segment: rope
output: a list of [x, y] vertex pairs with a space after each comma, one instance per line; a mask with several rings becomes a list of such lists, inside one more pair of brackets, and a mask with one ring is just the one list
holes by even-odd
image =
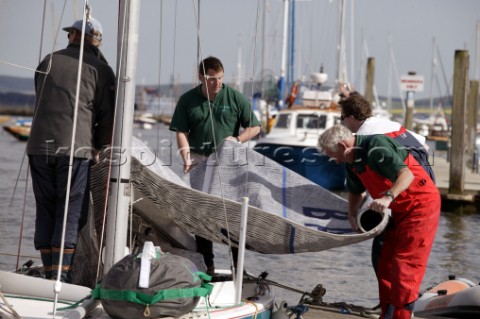
[[[160, 23], [159, 42], [159, 55], [158, 60], [159, 64], [158, 69], [158, 96], [159, 100], [158, 101], [157, 114], [160, 116], [161, 97], [160, 92], [161, 83], [162, 65], [162, 48], [163, 30], [162, 26], [163, 20], [163, 1], [160, 1], [160, 6], [159, 19]], [[156, 154], [159, 154], [160, 131], [160, 125], [156, 125], [157, 129], [156, 148]], [[174, 45], [174, 50], [173, 59], [175, 62], [175, 47]], [[171, 138], [173, 132], [170, 131], [170, 136]], [[171, 106], [173, 112], [173, 102]], [[175, 40], [175, 34], [174, 36], [174, 42]], [[176, 20], [176, 15], [175, 17], [175, 22]], [[175, 64], [172, 65], [175, 66]], [[141, 93], [144, 94], [144, 92]]]
[[[223, 183], [221, 175], [221, 167], [219, 166], [220, 173], [218, 174], [218, 178], [220, 186], [220, 195], [222, 199], [223, 212], [224, 214], [226, 231], [227, 235], [227, 240], [229, 248], [230, 263], [231, 263], [233, 281], [235, 281], [235, 266], [233, 261], [232, 248], [228, 219], [226, 209], [225, 196], [222, 188]], [[197, 30], [198, 48], [199, 57], [203, 63], [203, 57], [201, 43], [199, 17], [198, 18], [199, 9], [195, 5], [195, 0], [191, 0], [193, 1], [194, 14], [196, 25]], [[216, 151], [218, 148], [218, 144], [216, 140], [215, 132], [215, 128], [213, 120], [213, 112], [209, 94], [208, 89], [206, 91], [207, 95], [209, 114], [210, 122], [212, 130], [212, 133], [214, 148]], [[259, 11], [260, 5], [260, 0], [258, 0], [257, 5], [256, 26], [255, 31], [254, 52], [254, 56], [252, 66], [252, 74], [255, 70], [255, 62], [256, 42], [258, 30]], [[218, 154], [215, 152], [214, 154], [216, 163], [219, 163]], [[248, 196], [248, 170], [247, 173], [247, 187], [245, 191]], [[251, 122], [253, 111], [251, 107], [250, 112], [250, 122]], [[204, 72], [203, 77], [206, 78], [207, 74], [204, 66], [203, 67]], [[253, 98], [253, 83], [252, 84], [252, 91], [251, 95]], [[254, 79], [253, 74], [250, 78], [253, 82]], [[250, 135], [249, 139], [247, 143], [250, 143]]]
[[[173, 43], [172, 48], [173, 46], [172, 67], [173, 65], [172, 72], [173, 76], [172, 81], [173, 81], [172, 86], [175, 82], [175, 76], [174, 78], [176, 67], [176, 39], [177, 29], [178, 5], [178, 1], [175, 1], [174, 14], [174, 21], [173, 28], [174, 26], [173, 39]], [[170, 113], [173, 115], [175, 107], [174, 91], [171, 91], [172, 95], [170, 98], [171, 103], [170, 108], [171, 106]], [[169, 131], [170, 138], [170, 142], [172, 139], [173, 131]], [[158, 137], [157, 142], [157, 144], [159, 139]]]
[[[107, 214], [108, 204], [110, 185], [111, 169], [111, 165], [107, 165], [108, 169], [107, 173], [107, 177], [105, 183], [105, 194], [103, 212], [101, 228], [100, 243], [99, 248], [100, 249], [97, 261], [97, 265], [96, 282], [100, 280], [101, 275], [100, 270], [102, 263], [103, 244], [105, 236], [105, 231]], [[124, 37], [122, 36], [121, 39], [120, 50], [117, 55], [117, 67], [120, 71], [123, 61]], [[114, 122], [112, 128], [112, 132], [115, 132], [115, 128], [117, 124], [117, 107], [114, 107]], [[109, 164], [113, 163], [114, 150], [110, 149], [108, 161]], [[116, 88], [115, 93], [115, 106], [119, 98], [119, 92]], [[120, 86], [120, 81], [122, 80], [118, 74], [115, 80], [117, 80], [116, 87], [117, 88]], [[126, 16], [124, 15], [124, 20], [122, 24], [123, 28], [124, 28], [121, 33], [123, 35], [125, 30], [126, 22]], [[124, 2], [124, 12], [127, 12], [127, 2]], [[113, 145], [114, 138], [114, 134], [112, 134], [112, 139], [110, 144]], [[119, 12], [121, 12], [119, 4]]]
[[44, 34], [45, 25], [46, 11], [47, 2], [48, 1], [44, 0], [43, 11], [42, 20], [40, 37], [41, 39], [40, 43], [38, 61], [40, 62], [42, 57], [42, 53], [44, 37], [43, 38]]
[[[88, 1], [85, 0], [83, 15], [82, 31], [81, 37], [79, 61], [77, 75], [76, 92], [74, 106], [74, 110], [72, 134], [70, 150], [69, 165], [66, 190], [64, 212], [61, 237], [59, 259], [58, 264], [63, 265], [64, 250], [65, 246], [66, 227], [68, 218], [68, 214], [70, 193], [72, 174], [76, 134], [80, 93], [84, 48], [85, 30], [86, 22], [89, 10]], [[53, 314], [56, 315], [56, 305], [59, 293], [61, 290], [61, 281], [62, 267], [58, 267], [58, 271], [55, 286], [55, 297]]]
[[255, 312], [253, 318], [254, 319], [256, 319], [259, 311], [257, 304], [254, 302], [244, 299], [245, 300], [241, 300], [244, 302], [251, 305], [255, 308]]
[[[23, 200], [22, 213], [20, 227], [20, 233], [17, 250], [17, 254], [16, 265], [15, 269], [19, 269], [19, 259], [21, 256], [21, 250], [23, 238], [24, 221], [25, 219], [28, 184], [29, 164], [27, 163], [26, 171], [26, 175]], [[8, 213], [10, 215], [20, 178], [20, 175], [24, 166], [25, 161], [26, 157], [26, 145], [25, 147], [17, 176], [8, 208]], [[52, 55], [56, 42], [58, 38], [58, 34], [60, 27], [60, 23], [58, 26], [56, 35], [50, 56], [50, 62], [46, 72], [39, 71], [14, 64], [2, 61], [7, 64], [34, 71], [41, 74], [48, 76], [51, 67]], [[32, 122], [35, 118], [36, 110], [38, 105], [38, 101], [40, 101], [43, 94], [44, 86], [42, 85], [39, 96], [38, 96], [32, 119]], [[42, 35], [43, 35], [44, 26], [45, 22], [45, 13], [46, 1], [44, 1], [44, 6], [42, 22]], [[41, 61], [41, 54], [43, 43], [43, 36], [42, 36], [40, 50], [39, 51], [39, 64]], [[66, 0], [65, 0], [64, 5], [62, 11], [61, 17], [63, 17], [65, 10], [66, 4]], [[37, 256], [32, 258], [38, 258]]]
[[7, 307], [8, 311], [12, 314], [14, 318], [18, 319], [22, 319], [21, 318], [19, 315], [9, 303], [8, 301], [2, 292], [0, 290], [0, 298], [2, 299], [4, 303]]
[[[43, 301], [50, 302], [53, 300], [46, 298], [34, 297], [22, 296], [10, 294], [3, 294], [0, 290], [0, 299], [2, 299], [5, 305], [11, 313], [12, 316], [16, 319], [21, 319], [22, 317], [15, 311], [14, 307], [11, 306], [7, 299], [7, 298], [14, 299], [28, 300]], [[85, 296], [87, 297], [83, 298], [76, 302], [59, 301], [59, 303], [66, 305], [65, 307], [59, 308], [57, 309], [59, 310], [64, 310], [73, 309], [75, 308], [83, 302], [91, 297], [92, 296]], [[0, 316], [0, 318], [4, 318], [2, 317]]]
[[[229, 226], [228, 217], [226, 212], [225, 195], [224, 197], [223, 187], [220, 187], [220, 193], [222, 200], [223, 211], [225, 220], [225, 224], [227, 236], [227, 240], [229, 249], [230, 263], [232, 271], [232, 278], [235, 282], [235, 269], [233, 260], [232, 249]], [[200, 60], [201, 58], [202, 68], [204, 72], [203, 76], [205, 80], [207, 76], [205, 68], [203, 64], [203, 57], [200, 38], [200, 30], [198, 13], [199, 9], [195, 5], [195, 0], [192, 0], [194, 7], [194, 13], [197, 29], [198, 48], [199, 54]], [[215, 132], [215, 128], [213, 120], [213, 113], [209, 93], [207, 87], [206, 91], [208, 103], [209, 116], [212, 133], [214, 148], [216, 151], [218, 145], [216, 139]], [[221, 186], [223, 185], [221, 174], [218, 174], [218, 179]], [[216, 163], [219, 163], [218, 155], [216, 152], [212, 154], [214, 154]], [[221, 168], [219, 166], [219, 171]]]
[[[255, 64], [256, 60], [257, 44], [257, 37], [259, 25], [260, 7], [260, 0], [257, 0], [256, 22], [255, 25], [255, 33], [253, 44], [254, 44], [253, 49], [253, 57], [251, 74], [248, 78], [250, 79], [251, 83], [251, 91], [250, 95], [252, 102], [253, 100], [254, 91], [255, 73]], [[247, 188], [246, 186], [245, 191], [248, 197], [248, 185], [249, 170], [247, 170], [246, 178], [246, 182]], [[253, 114], [253, 108], [251, 103], [250, 105], [250, 123], [252, 122]], [[247, 148], [250, 149], [251, 141], [250, 137], [247, 142]]]
[[[19, 254], [17, 253], [10, 253], [0, 252], [0, 256], [6, 256], [15, 257]], [[23, 258], [40, 259], [40, 257], [36, 256], [25, 255], [21, 255], [19, 256]]]
[[45, 74], [47, 74], [44, 72], [40, 72], [35, 69], [28, 67], [12, 63], [0, 59], [0, 63], [12, 66], [23, 69], [40, 73]]
[[360, 316], [366, 318], [371, 318], [378, 319], [380, 314], [380, 309], [361, 307], [363, 306], [358, 306], [353, 304], [349, 304], [345, 302], [341, 302], [329, 303], [323, 302], [319, 304], [308, 304], [308, 307], [311, 309], [323, 310], [333, 312], [338, 312], [342, 314], [347, 314]]
[[[3, 301], [11, 315], [16, 319], [20, 319], [22, 318], [8, 302], [6, 298], [15, 299], [28, 300], [41, 301], [50, 302], [53, 300], [46, 298], [34, 297], [22, 296], [10, 294], [4, 295], [0, 290], [0, 297]], [[70, 302], [62, 300], [58, 302], [66, 306], [56, 309], [62, 311], [76, 308], [87, 299], [91, 298], [91, 294], [81, 299], [76, 302]], [[1, 316], [0, 314], [0, 318], [4, 318]], [[2, 308], [0, 304], [0, 309]]]
[[[27, 194], [28, 188], [28, 187], [29, 165], [27, 165], [26, 172], [25, 180], [25, 184], [23, 200], [22, 211], [20, 227], [20, 232], [17, 252], [16, 265], [15, 269], [19, 269], [20, 257], [22, 244], [24, 224], [26, 209]], [[22, 163], [25, 158], [23, 156]]]

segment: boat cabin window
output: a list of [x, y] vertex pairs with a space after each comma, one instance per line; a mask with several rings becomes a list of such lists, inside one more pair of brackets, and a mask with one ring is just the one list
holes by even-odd
[[299, 114], [297, 118], [297, 128], [304, 129], [324, 129], [326, 126], [327, 117], [326, 115], [304, 114]]
[[277, 128], [288, 128], [289, 122], [290, 124], [291, 114], [280, 114], [276, 116], [278, 117], [278, 119], [276, 125]]

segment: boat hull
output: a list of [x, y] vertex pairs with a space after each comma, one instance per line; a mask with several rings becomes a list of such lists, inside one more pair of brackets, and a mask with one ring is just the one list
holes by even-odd
[[427, 291], [416, 301], [414, 310], [415, 316], [425, 317], [436, 316], [452, 318], [478, 318], [480, 315], [480, 286], [475, 284], [468, 280], [462, 279], [451, 279], [443, 282], [433, 287]]
[[30, 127], [28, 127], [13, 125], [15, 126], [3, 126], [4, 130], [20, 141], [27, 141], [29, 137], [30, 131]]
[[[244, 281], [242, 293], [242, 302], [235, 304], [231, 293], [235, 284], [231, 281], [213, 283], [214, 288], [208, 300], [210, 305], [207, 309], [205, 298], [201, 298], [199, 303], [193, 311], [180, 317], [184, 319], [198, 318], [215, 319], [267, 319], [271, 317], [274, 304], [275, 291], [265, 283], [258, 286], [256, 282]], [[11, 308], [15, 310], [21, 318], [34, 319], [52, 318], [54, 301], [53, 288], [55, 281], [31, 277], [19, 274], [0, 271], [1, 290], [10, 307], [0, 301], [0, 317], [6, 316], [7, 318], [12, 315]], [[64, 283], [60, 292], [57, 311], [57, 316], [65, 318], [111, 318], [105, 312], [98, 300], [88, 299], [76, 307], [70, 307], [76, 302], [80, 301], [89, 295], [90, 289], [88, 288]]]
[[326, 156], [319, 153], [316, 147], [304, 146], [284, 145], [262, 142], [253, 147], [256, 151], [295, 172], [301, 175], [324, 188], [331, 190], [341, 190], [345, 188], [345, 168], [343, 163], [338, 164], [330, 159]]

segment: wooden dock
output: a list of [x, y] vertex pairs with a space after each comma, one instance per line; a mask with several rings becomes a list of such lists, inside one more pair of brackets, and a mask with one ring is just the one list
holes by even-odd
[[471, 168], [466, 168], [464, 184], [464, 194], [450, 194], [449, 192], [450, 164], [445, 157], [437, 156], [431, 159], [431, 164], [436, 176], [436, 184], [440, 191], [442, 198], [442, 211], [454, 211], [459, 208], [463, 211], [470, 212], [475, 212], [480, 206], [480, 173], [471, 171]]

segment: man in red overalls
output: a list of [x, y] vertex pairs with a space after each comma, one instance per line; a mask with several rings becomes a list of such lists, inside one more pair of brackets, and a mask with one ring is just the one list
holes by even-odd
[[422, 167], [408, 151], [393, 139], [385, 135], [355, 136], [344, 125], [337, 125], [325, 131], [319, 138], [318, 146], [325, 154], [339, 162], [346, 162], [349, 207], [348, 218], [354, 229], [359, 229], [356, 220], [356, 213], [362, 200], [362, 193], [367, 190], [374, 200], [369, 208], [382, 213], [389, 207], [392, 212], [391, 219], [385, 233], [385, 240], [380, 257], [377, 274], [381, 307], [382, 308], [381, 319], [410, 319], [415, 301], [418, 295], [437, 228], [440, 214], [440, 196], [437, 188], [432, 180]]

